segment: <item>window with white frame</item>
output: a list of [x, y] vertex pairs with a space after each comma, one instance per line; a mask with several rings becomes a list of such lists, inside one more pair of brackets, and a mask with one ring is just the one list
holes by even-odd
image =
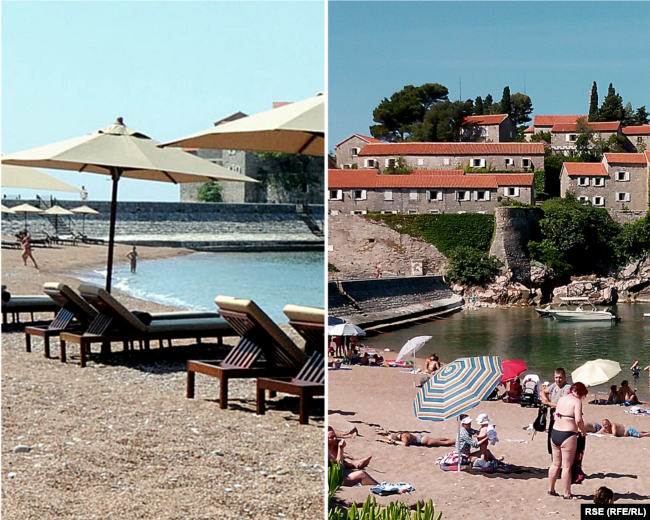
[[642, 136], [638, 136], [637, 139], [637, 145], [643, 144], [644, 140], [643, 142], [643, 138]]
[[354, 166], [350, 163], [347, 163], [342, 165], [342, 169], [352, 169], [353, 167]]
[[366, 200], [367, 196], [367, 194], [366, 190], [360, 189], [356, 189], [358, 190], [352, 190], [351, 194], [351, 198], [354, 200]]
[[578, 180], [578, 186], [584, 187], [589, 186], [589, 178], [587, 177], [579, 177]]
[[397, 164], [397, 159], [393, 158], [387, 158], [385, 161], [385, 166], [388, 167], [395, 167]]
[[384, 214], [397, 214], [398, 212], [394, 210], [393, 211], [389, 210], [383, 210], [379, 213]]
[[622, 181], [620, 182], [629, 181], [630, 177], [629, 172], [625, 171], [617, 171], [615, 175], [615, 176], [616, 181]]
[[411, 210], [413, 209], [409, 210], [408, 209], [408, 214], [416, 214], [418, 213], [417, 210]]
[[602, 177], [597, 177], [593, 179], [592, 184], [595, 187], [602, 187], [605, 185], [604, 178]]
[[367, 214], [367, 211], [365, 210], [354, 210], [350, 212], [352, 213], [350, 214], [355, 215], [362, 215]]
[[417, 160], [417, 164], [420, 166], [424, 165], [424, 159], [422, 158], [418, 158]]
[[604, 198], [599, 196], [595, 196], [597, 197], [593, 197], [592, 202], [594, 206], [603, 206], [604, 204]]
[[330, 210], [329, 213], [330, 215], [337, 216], [339, 213], [339, 211], [337, 210]]
[[329, 190], [329, 200], [343, 200], [343, 191], [341, 190]]
[[476, 158], [472, 158], [474, 159], [471, 159], [471, 167], [476, 168], [481, 168], [485, 167], [486, 162], [485, 159]]
[[442, 201], [443, 199], [443, 194], [442, 190], [427, 190], [427, 200], [430, 201]]
[[515, 165], [514, 164], [514, 160], [511, 158], [505, 158], [504, 161], [504, 163], [506, 167]]
[[450, 165], [450, 159], [448, 158], [443, 158], [443, 165], [447, 166]]
[[365, 167], [370, 168], [376, 168], [378, 164], [376, 159], [365, 159], [364, 163]]
[[532, 168], [533, 166], [532, 160], [529, 158], [523, 158], [522, 161], [522, 167], [525, 168]]
[[438, 214], [441, 212], [437, 209], [433, 209], [428, 212], [431, 214]]
[[516, 187], [506, 187], [504, 190], [505, 196], [510, 197], [519, 197], [520, 193], [520, 188]]
[[490, 199], [490, 195], [489, 191], [485, 190], [478, 190], [476, 191], [475, 192], [475, 200], [478, 201], [489, 201]]
[[418, 199], [418, 191], [416, 190], [410, 190], [409, 195], [409, 199], [413, 201], [417, 201]]
[[456, 191], [456, 200], [459, 201], [467, 201], [471, 200], [471, 192], [469, 191]]
[[392, 190], [385, 190], [384, 193], [384, 200], [387, 201], [393, 201], [393, 194]]
[[579, 202], [583, 204], [585, 204], [589, 202], [589, 197], [585, 196], [579, 196], [578, 199]]
[[350, 156], [353, 157], [358, 156], [360, 149], [359, 147], [352, 147], [350, 150]]
[[630, 193], [624, 192], [617, 192], [616, 195], [616, 201], [619, 202], [629, 202], [630, 200]]

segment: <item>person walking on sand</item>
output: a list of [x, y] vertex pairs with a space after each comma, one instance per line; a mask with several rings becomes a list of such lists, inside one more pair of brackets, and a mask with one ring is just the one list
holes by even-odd
[[137, 267], [137, 262], [138, 254], [136, 250], [136, 246], [134, 244], [132, 251], [130, 252], [126, 255], [130, 260], [130, 272], [135, 275]]
[[27, 258], [31, 259], [36, 269], [39, 269], [37, 264], [33, 256], [31, 248], [30, 238], [27, 229], [21, 232], [22, 257], [25, 267], [27, 264]]
[[[542, 404], [551, 407], [551, 412], [557, 405], [560, 398], [566, 396], [570, 390], [570, 385], [567, 384], [566, 377], [566, 372], [564, 368], [560, 367], [554, 371], [554, 383], [545, 388], [543, 387], [540, 393]], [[551, 413], [549, 421], [548, 431], [547, 446], [548, 453], [552, 455], [552, 450], [551, 435], [555, 420], [555, 414]]]
[[549, 470], [549, 486], [548, 495], [558, 496], [555, 486], [561, 471], [561, 479], [563, 486], [563, 497], [567, 500], [577, 500], [571, 493], [572, 473], [572, 467], [575, 461], [578, 444], [578, 435], [584, 436], [586, 430], [582, 415], [582, 400], [587, 396], [588, 392], [584, 384], [579, 382], [571, 386], [568, 394], [560, 398], [556, 404], [555, 409], [556, 424], [551, 433], [551, 439], [553, 460]]

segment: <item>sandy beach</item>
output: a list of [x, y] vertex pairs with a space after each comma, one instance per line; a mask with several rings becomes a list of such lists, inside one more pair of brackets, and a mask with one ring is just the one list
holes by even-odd
[[[214, 345], [180, 346], [161, 352], [155, 349], [153, 359], [125, 359], [118, 347], [105, 363], [93, 358], [85, 369], [78, 367], [78, 354], [73, 347], [65, 364], [58, 362], [58, 340], [52, 342], [53, 359], [44, 359], [41, 341], [36, 339], [32, 353], [25, 353], [22, 331], [2, 333], [2, 517], [8, 519], [180, 519], [275, 518], [314, 519], [323, 517], [323, 417], [314, 417], [307, 426], [298, 425], [297, 398], [282, 395], [271, 401], [266, 416], [255, 415], [255, 380], [235, 380], [230, 383], [231, 408], [222, 411], [217, 407], [218, 379], [197, 376], [196, 400], [185, 399], [186, 360], [223, 358], [224, 353]], [[34, 250], [40, 269], [22, 265], [19, 250], [2, 250], [2, 282], [14, 294], [39, 294], [45, 281], [63, 281], [76, 288], [79, 283], [72, 274], [78, 270], [106, 265], [106, 247], [100, 246], [69, 247]], [[139, 247], [140, 260], [187, 254], [188, 250]], [[113, 293], [130, 308], [152, 312], [172, 309]], [[121, 263], [130, 247], [118, 244], [114, 256]], [[287, 326], [286, 331], [298, 342], [298, 338]], [[236, 338], [226, 338], [226, 344], [233, 344]]]
[[[547, 471], [550, 461], [546, 445], [546, 434], [537, 434], [532, 439], [532, 431], [524, 430], [537, 417], [537, 409], [499, 402], [483, 402], [468, 413], [474, 420], [479, 413], [488, 413], [491, 423], [496, 425], [500, 442], [490, 448], [496, 456], [503, 455], [512, 464], [545, 470], [518, 474], [482, 474], [465, 472], [455, 473], [442, 471], [435, 463], [437, 458], [446, 454], [454, 448], [431, 448], [415, 446], [396, 446], [378, 442], [380, 431], [405, 431], [430, 434], [434, 437], [456, 438], [457, 421], [432, 422], [418, 420], [413, 413], [413, 400], [419, 389], [414, 387], [412, 374], [404, 373], [398, 368], [354, 366], [328, 372], [328, 424], [341, 432], [357, 427], [360, 436], [347, 440], [346, 454], [354, 458], [373, 457], [366, 471], [378, 481], [410, 483], [416, 490], [408, 495], [381, 497], [374, 495], [382, 506], [397, 500], [411, 505], [431, 499], [445, 519], [484, 518], [497, 519], [548, 518], [567, 519], [580, 518], [580, 503], [592, 502], [595, 489], [604, 485], [613, 489], [619, 503], [650, 502], [650, 470], [647, 463], [650, 455], [650, 438], [613, 438], [588, 436], [583, 468], [588, 477], [582, 484], [573, 486], [573, 493], [579, 497], [578, 503], [547, 495], [548, 484]], [[625, 413], [625, 407], [585, 405], [585, 420], [599, 422], [605, 418], [642, 430], [650, 430], [650, 417], [640, 417]], [[345, 503], [363, 503], [370, 492], [367, 486], [340, 489], [335, 498]], [[383, 352], [385, 359], [395, 359], [396, 353]]]

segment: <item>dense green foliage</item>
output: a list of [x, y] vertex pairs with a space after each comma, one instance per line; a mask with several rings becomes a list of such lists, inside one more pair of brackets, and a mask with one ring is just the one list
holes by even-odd
[[214, 181], [210, 181], [205, 183], [199, 188], [197, 196], [198, 200], [204, 202], [213, 202], [215, 203], [223, 201], [222, 192], [222, 186], [218, 182]]
[[650, 220], [648, 216], [631, 225], [621, 226], [613, 220], [605, 209], [579, 203], [573, 195], [569, 194], [565, 199], [556, 198], [548, 200], [541, 205], [545, 216], [540, 220], [541, 240], [529, 242], [528, 247], [532, 258], [554, 269], [559, 277], [573, 275], [594, 274], [607, 274], [620, 268], [632, 261], [647, 256], [650, 248]]
[[396, 175], [410, 175], [412, 169], [406, 162], [404, 158], [400, 155], [395, 162], [391, 162], [387, 167], [380, 171], [381, 174]]
[[640, 126], [650, 123], [650, 115], [647, 111], [645, 106], [639, 107], [635, 112], [630, 102], [624, 105], [623, 99], [621, 95], [617, 93], [611, 82], [609, 85], [608, 92], [601, 106], [598, 108], [598, 98], [596, 81], [594, 81], [591, 92], [589, 111], [589, 122], [606, 121], [620, 121], [623, 126]]
[[460, 214], [416, 215], [394, 214], [379, 214], [373, 213], [365, 216], [376, 221], [382, 221], [390, 227], [400, 233], [404, 233], [414, 237], [421, 238], [427, 242], [432, 244], [443, 254], [448, 257], [456, 247], [463, 246], [487, 252], [491, 245], [495, 229], [495, 222], [494, 215], [472, 213]]
[[322, 157], [315, 156], [281, 153], [253, 152], [264, 161], [259, 168], [259, 173], [267, 178], [269, 185], [277, 189], [281, 189], [287, 192], [292, 192], [299, 190], [306, 192], [310, 186], [315, 187], [320, 186], [324, 177], [324, 167]]
[[328, 499], [331, 501], [336, 492], [339, 490], [342, 485], [344, 478], [344, 473], [343, 464], [340, 462], [330, 461], [329, 465], [328, 476]]
[[511, 94], [508, 85], [504, 89], [503, 96], [500, 102], [495, 102], [489, 93], [484, 99], [479, 96], [476, 100], [452, 101], [448, 100], [448, 88], [436, 83], [428, 83], [418, 87], [409, 84], [389, 98], [384, 98], [373, 112], [373, 119], [376, 124], [369, 128], [373, 137], [389, 142], [415, 141], [438, 142], [455, 142], [461, 139], [461, 122], [464, 117], [471, 115], [481, 115], [501, 113], [508, 113], [516, 125], [521, 125], [531, 120], [530, 115], [533, 110], [532, 102], [529, 96], [519, 93]]
[[536, 195], [536, 200], [541, 201], [546, 200], [550, 197], [546, 189], [546, 174], [545, 170], [534, 170], [534, 176]]
[[383, 509], [376, 503], [376, 499], [369, 495], [361, 508], [353, 504], [348, 511], [338, 507], [330, 510], [328, 516], [328, 520], [439, 520], [443, 517], [441, 512], [436, 513], [432, 500], [423, 505], [418, 502], [415, 510], [411, 510], [403, 502], [392, 502]]
[[530, 139], [530, 142], [544, 142], [548, 144], [551, 144], [551, 132], [549, 131], [547, 132], [539, 132], [532, 135]]
[[328, 263], [328, 272], [339, 272], [339, 269], [334, 265], [330, 263]]
[[492, 278], [499, 273], [499, 269], [503, 264], [499, 259], [482, 251], [468, 247], [461, 246], [454, 249], [449, 258], [449, 263], [447, 267], [447, 275], [451, 281], [470, 286], [479, 286], [485, 284]]

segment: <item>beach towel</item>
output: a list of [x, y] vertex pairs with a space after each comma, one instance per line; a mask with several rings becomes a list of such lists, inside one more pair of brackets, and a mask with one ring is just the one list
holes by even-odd
[[414, 490], [413, 486], [407, 483], [401, 482], [396, 484], [392, 484], [387, 482], [382, 482], [376, 486], [371, 488], [370, 491], [381, 496], [385, 496], [394, 494], [405, 493], [409, 493]]
[[616, 404], [604, 399], [594, 399], [596, 400], [589, 401], [588, 404], [601, 405], [611, 405]]
[[572, 480], [572, 484], [580, 484], [586, 477], [586, 476], [582, 469], [582, 463], [584, 456], [586, 445], [586, 436], [578, 435], [576, 455], [571, 469]]
[[[475, 468], [469, 465], [461, 465], [461, 471], [464, 471], [478, 473], [489, 473], [512, 474], [532, 473], [539, 474], [543, 474], [547, 472], [547, 469], [514, 465], [515, 464], [505, 464], [500, 462], [496, 468], [495, 467]], [[443, 471], [458, 471], [457, 465], [451, 465], [441, 464], [440, 467]]]
[[643, 408], [638, 406], [634, 406], [629, 410], [625, 410], [625, 413], [630, 413], [639, 416], [650, 416], [650, 412]]

